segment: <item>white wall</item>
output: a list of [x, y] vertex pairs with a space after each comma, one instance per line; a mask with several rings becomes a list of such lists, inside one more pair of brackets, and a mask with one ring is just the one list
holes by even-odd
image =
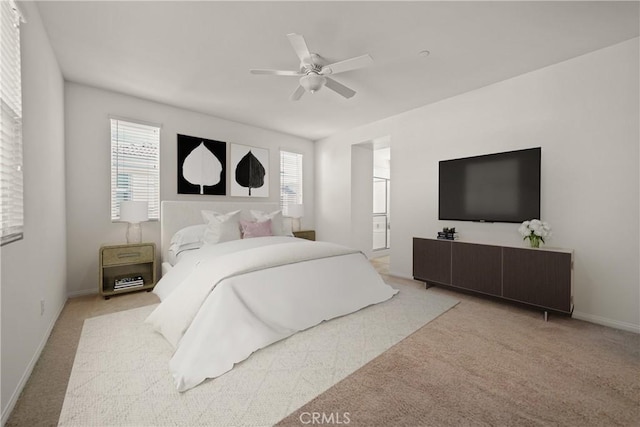
[[351, 244], [349, 195], [342, 191], [351, 179], [351, 145], [390, 134], [393, 165], [391, 172], [391, 209], [394, 213], [391, 273], [409, 278], [412, 274], [412, 237], [434, 237], [443, 226], [455, 226], [463, 240], [519, 246], [523, 245], [515, 224], [486, 224], [438, 220], [438, 160], [542, 146], [542, 184], [541, 217], [552, 225], [554, 234], [549, 246], [575, 249], [575, 317], [624, 329], [640, 331], [639, 213], [639, 44], [637, 38], [592, 53], [327, 138], [316, 143], [316, 226], [319, 239]]
[[[65, 217], [64, 102], [63, 79], [36, 8], [32, 2], [20, 2], [28, 21], [21, 26], [23, 104], [24, 226], [24, 239], [2, 247], [1, 252], [1, 380], [2, 424], [6, 420], [35, 363], [66, 300], [66, 274]], [[44, 315], [40, 311], [41, 298], [45, 303]]]
[[351, 175], [350, 180], [351, 186], [351, 239], [350, 246], [359, 248], [369, 257], [373, 254], [372, 218], [373, 196], [372, 184], [373, 180], [373, 147], [371, 142], [351, 146]]
[[[160, 175], [161, 200], [198, 200], [241, 201], [249, 198], [222, 196], [177, 195], [177, 133], [222, 141], [266, 148], [270, 150], [270, 172], [271, 176], [269, 198], [252, 200], [279, 202], [279, 149], [303, 153], [303, 159], [305, 216], [302, 220], [302, 228], [314, 227], [314, 158], [313, 143], [307, 140], [161, 104], [129, 96], [72, 83], [65, 83], [65, 120], [67, 144], [66, 156], [67, 166], [67, 245], [69, 289], [70, 295], [98, 292], [98, 253], [100, 245], [110, 243], [125, 243], [125, 223], [112, 223], [110, 219], [110, 138], [109, 115], [161, 124]], [[143, 241], [155, 242], [159, 253], [160, 241], [159, 222], [142, 223]]]

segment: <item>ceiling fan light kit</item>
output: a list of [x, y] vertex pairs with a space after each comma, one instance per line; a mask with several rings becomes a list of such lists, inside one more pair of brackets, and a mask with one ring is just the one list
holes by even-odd
[[299, 85], [289, 99], [296, 101], [306, 92], [314, 93], [325, 86], [347, 99], [353, 97], [356, 92], [344, 85], [331, 78], [325, 77], [327, 75], [332, 75], [365, 67], [371, 64], [373, 60], [371, 56], [367, 54], [337, 62], [332, 64], [324, 65], [321, 56], [314, 53], [310, 53], [303, 36], [293, 33], [287, 35], [294, 50], [300, 60], [300, 70], [293, 71], [289, 70], [275, 70], [255, 69], [249, 70], [253, 74], [262, 74], [282, 76], [300, 76]]
[[315, 73], [310, 73], [300, 78], [299, 83], [307, 92], [314, 93], [319, 90], [324, 86], [326, 82], [326, 77], [322, 76]]

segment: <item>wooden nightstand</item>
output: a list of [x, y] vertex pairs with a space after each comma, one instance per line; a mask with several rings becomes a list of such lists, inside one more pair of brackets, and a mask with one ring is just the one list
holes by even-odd
[[[104, 245], [100, 247], [99, 262], [99, 293], [106, 299], [114, 295], [143, 290], [149, 291], [155, 286], [156, 278], [155, 243], [142, 243], [140, 244], [112, 245]], [[121, 283], [117, 285], [115, 284], [123, 279], [131, 279], [128, 284]]]
[[315, 231], [316, 230], [302, 230], [300, 231], [294, 231], [293, 233], [295, 237], [309, 240], [314, 241], [316, 240]]

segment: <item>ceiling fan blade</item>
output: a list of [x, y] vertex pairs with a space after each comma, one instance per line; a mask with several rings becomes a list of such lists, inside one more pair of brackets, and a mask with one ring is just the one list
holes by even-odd
[[254, 69], [250, 70], [250, 74], [267, 75], [291, 76], [302, 76], [305, 74], [298, 72], [300, 71], [279, 70], [261, 69]]
[[326, 81], [325, 86], [339, 94], [344, 97], [348, 99], [354, 96], [356, 93], [355, 91], [332, 79], [326, 76]]
[[304, 94], [305, 90], [300, 84], [295, 91], [292, 94], [290, 98], [292, 101], [296, 101], [300, 99], [303, 94]]
[[324, 75], [331, 74], [335, 74], [369, 66], [373, 63], [373, 58], [369, 54], [365, 54], [360, 56], [341, 61], [331, 64], [323, 66], [320, 74]]
[[312, 64], [311, 58], [311, 54], [302, 35], [292, 33], [287, 35], [292, 46], [297, 55], [302, 63], [308, 64]]

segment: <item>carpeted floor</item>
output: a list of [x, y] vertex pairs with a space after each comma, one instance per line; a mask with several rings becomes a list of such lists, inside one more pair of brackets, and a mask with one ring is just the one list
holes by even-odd
[[8, 420], [6, 426], [34, 427], [39, 426], [57, 426], [84, 321], [87, 318], [157, 303], [159, 300], [154, 294], [146, 292], [137, 292], [105, 300], [96, 295], [73, 298], [68, 300], [57, 321], [39, 359]]
[[[462, 300], [459, 304], [281, 421], [281, 425], [310, 425], [310, 417], [333, 416], [333, 424], [346, 423], [345, 413], [349, 412], [349, 425], [360, 426], [501, 425], [637, 426], [640, 418], [640, 335], [616, 330], [554, 315], [545, 324], [539, 311], [437, 288], [431, 288], [436, 292]], [[148, 293], [135, 293], [105, 301], [94, 296], [77, 298], [68, 301], [36, 366], [6, 426], [53, 426], [57, 425], [84, 318], [156, 303], [158, 298]], [[371, 262], [385, 275], [388, 271], [388, 263], [384, 259]], [[385, 276], [389, 284], [398, 281], [424, 289], [423, 284]]]
[[281, 421], [278, 426], [306, 426], [315, 415], [317, 420], [348, 420], [350, 426], [449, 426], [472, 425], [513, 426], [530, 425], [595, 426], [640, 426], [640, 336], [563, 317], [551, 316], [549, 322], [544, 322], [539, 312], [469, 296], [462, 296], [461, 303], [369, 363]]

